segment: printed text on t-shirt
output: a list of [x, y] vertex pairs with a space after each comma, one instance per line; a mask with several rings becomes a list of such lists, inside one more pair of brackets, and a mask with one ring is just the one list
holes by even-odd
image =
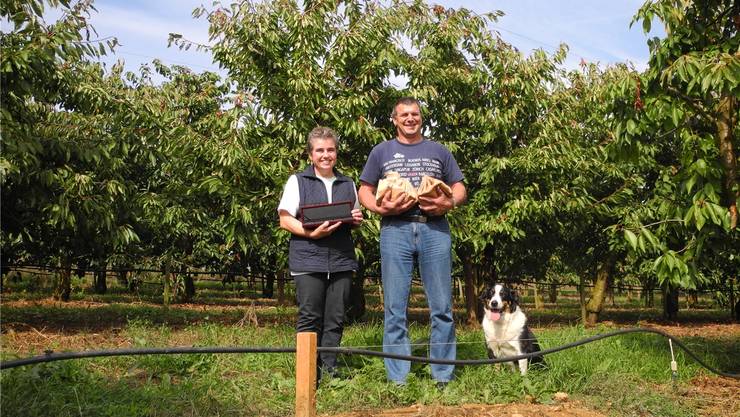
[[408, 179], [414, 187], [418, 187], [421, 181], [421, 178], [425, 175], [439, 179], [443, 178], [442, 164], [439, 160], [427, 158], [415, 158], [411, 159], [401, 158], [395, 158], [383, 163], [383, 175], [390, 171], [396, 171], [404, 178]]

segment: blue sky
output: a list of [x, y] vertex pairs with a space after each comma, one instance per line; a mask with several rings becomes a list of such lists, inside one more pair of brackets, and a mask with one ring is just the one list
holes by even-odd
[[[570, 53], [565, 66], [575, 68], [581, 59], [604, 64], [630, 61], [638, 70], [646, 67], [649, 54], [645, 37], [639, 24], [629, 27], [632, 17], [644, 0], [495, 0], [483, 1], [461, 0], [440, 0], [428, 2], [454, 8], [464, 7], [482, 13], [498, 9], [506, 13], [491, 27], [500, 33], [501, 37], [527, 55], [536, 47], [551, 52], [562, 42], [569, 45]], [[98, 11], [90, 18], [100, 37], [116, 36], [121, 44], [112, 60], [123, 59], [128, 69], [135, 70], [142, 64], [159, 57], [164, 63], [185, 65], [198, 72], [206, 70], [218, 71], [218, 66], [212, 62], [209, 54], [192, 50], [182, 51], [174, 47], [167, 48], [168, 33], [176, 32], [191, 40], [208, 44], [207, 23], [204, 19], [192, 19], [191, 11], [202, 4], [211, 9], [211, 0], [96, 0], [94, 4]]]

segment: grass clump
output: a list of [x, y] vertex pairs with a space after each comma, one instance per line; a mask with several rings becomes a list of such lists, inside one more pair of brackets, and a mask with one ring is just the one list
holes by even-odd
[[[233, 354], [215, 355], [193, 354], [114, 357], [56, 362], [3, 371], [1, 404], [4, 416], [91, 415], [119, 416], [242, 415], [281, 416], [293, 414], [295, 385], [294, 356], [289, 354]], [[524, 377], [504, 366], [497, 370], [493, 365], [457, 367], [455, 380], [443, 391], [437, 390], [431, 379], [428, 364], [413, 364], [406, 386], [398, 387], [386, 382], [382, 358], [361, 356], [340, 356], [340, 378], [323, 379], [317, 393], [318, 413], [331, 413], [361, 409], [386, 409], [416, 404], [460, 405], [470, 403], [502, 403], [528, 401], [551, 403], [554, 393], [562, 391], [604, 410], [629, 415], [656, 415], [693, 416], [690, 404], [671, 401], [671, 380], [667, 341], [654, 335], [634, 334], [603, 340], [546, 357], [547, 368], [534, 368]], [[293, 326], [279, 325], [266, 327], [238, 326], [210, 323], [193, 324], [177, 329], [143, 320], [133, 320], [121, 332], [136, 346], [293, 346], [295, 339]], [[343, 346], [380, 349], [382, 342], [382, 323], [367, 323], [348, 327]], [[538, 331], [544, 349], [580, 339], [609, 329], [587, 330], [577, 326]], [[458, 334], [458, 358], [478, 359], [486, 356], [480, 330], [460, 328]], [[679, 385], [701, 372], [698, 367], [679, 353]], [[427, 326], [411, 325], [412, 340], [424, 339]], [[415, 346], [415, 354], [425, 355], [425, 346]]]

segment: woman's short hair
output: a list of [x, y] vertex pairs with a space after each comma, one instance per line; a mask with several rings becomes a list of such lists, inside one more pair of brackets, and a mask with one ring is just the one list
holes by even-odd
[[310, 154], [313, 149], [313, 141], [317, 139], [330, 139], [334, 140], [335, 147], [339, 147], [339, 139], [335, 131], [330, 128], [322, 126], [317, 126], [309, 132], [307, 139], [307, 152]]

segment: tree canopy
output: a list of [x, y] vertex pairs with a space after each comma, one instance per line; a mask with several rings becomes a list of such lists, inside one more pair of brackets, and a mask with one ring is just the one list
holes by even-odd
[[[329, 125], [340, 134], [339, 169], [356, 179], [371, 147], [394, 136], [389, 116], [393, 101], [409, 94], [422, 100], [426, 136], [449, 147], [464, 170], [470, 203], [451, 213], [458, 270], [466, 279], [469, 319], [474, 319], [475, 290], [486, 280], [552, 282], [553, 268], [581, 276], [580, 285], [595, 284], [583, 301], [584, 317], [597, 318], [607, 283], [633, 276], [674, 289], [731, 284], [739, 271], [737, 219], [738, 77], [740, 70], [738, 2], [717, 0], [707, 2], [648, 0], [634, 18], [647, 31], [656, 19], [666, 25], [666, 37], [649, 39], [651, 56], [648, 70], [638, 72], [625, 63], [606, 67], [584, 62], [578, 69], [566, 69], [567, 44], [552, 54], [539, 50], [525, 57], [490, 29], [502, 12], [479, 15], [465, 9], [448, 9], [418, 1], [244, 1], [194, 10], [194, 16], [209, 22], [212, 55], [227, 77], [154, 61], [137, 73], [124, 73], [120, 64], [105, 70], [96, 60], [116, 47], [115, 39], [99, 40], [85, 18], [95, 11], [89, 1], [4, 1], [1, 17], [12, 24], [2, 35], [1, 77], [3, 154], [0, 158], [3, 263], [34, 262], [69, 269], [73, 266], [152, 266], [166, 271], [166, 294], [179, 291], [175, 273], [190, 268], [230, 269], [231, 265], [276, 277], [286, 268], [287, 234], [278, 227], [276, 208], [285, 179], [306, 164], [305, 135], [316, 125]], [[359, 231], [357, 251], [366, 270], [376, 269], [379, 219], [371, 216]], [[61, 8], [63, 17], [51, 24], [43, 20], [46, 6]], [[57, 295], [69, 298], [69, 272]], [[174, 33], [171, 41], [187, 50], [189, 41]], [[153, 83], [153, 72], [164, 81]]]

